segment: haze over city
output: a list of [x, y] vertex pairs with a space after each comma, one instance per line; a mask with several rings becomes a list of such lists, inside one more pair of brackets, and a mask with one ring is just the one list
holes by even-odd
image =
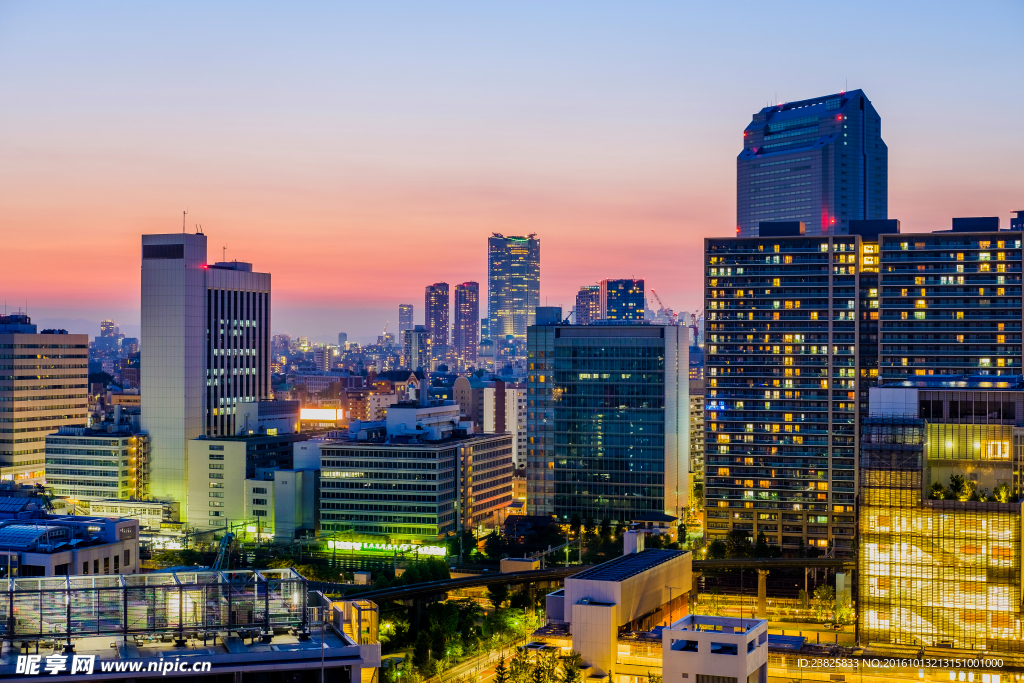
[[700, 252], [703, 237], [734, 234], [736, 159], [750, 115], [767, 104], [862, 87], [884, 115], [882, 134], [889, 148], [889, 214], [910, 229], [941, 229], [956, 215], [1010, 215], [1024, 182], [1021, 79], [1024, 51], [1017, 30], [1024, 16], [1020, 3], [863, 3], [857, 6], [792, 3], [765, 15], [748, 4], [650, 3], [641, 8], [605, 3], [576, 7], [458, 3], [403, 7], [315, 4], [297, 8], [259, 4], [156, 6], [112, 3], [5, 3], [0, 6], [0, 64], [4, 85], [0, 124], [0, 202], [5, 258], [0, 281], [9, 309], [26, 305], [36, 320], [96, 335], [100, 319], [113, 318], [132, 334], [139, 322], [139, 234], [168, 232], [203, 225], [213, 256], [245, 260], [274, 275], [273, 329], [328, 342], [344, 329], [354, 341], [374, 340], [401, 302], [421, 303], [426, 283], [486, 280], [485, 239], [493, 232], [538, 235], [542, 241], [541, 302], [569, 308], [578, 287], [608, 277], [643, 277], [675, 311], [701, 308]]

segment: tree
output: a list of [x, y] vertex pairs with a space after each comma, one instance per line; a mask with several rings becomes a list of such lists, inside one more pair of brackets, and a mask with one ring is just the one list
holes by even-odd
[[519, 649], [511, 660], [509, 674], [511, 683], [527, 683], [530, 677], [531, 667], [528, 655], [524, 649]]
[[663, 683], [663, 676], [649, 671], [647, 678], [649, 683]]
[[1005, 503], [1010, 502], [1012, 498], [1012, 490], [1008, 483], [1005, 482], [1000, 484], [993, 490], [992, 497], [996, 502]]
[[776, 545], [769, 544], [763, 531], [759, 531], [756, 543], [753, 549], [753, 557], [758, 558], [770, 558], [781, 557], [781, 549]]
[[941, 500], [947, 497], [945, 488], [941, 482], [937, 481], [932, 483], [930, 490], [930, 499], [937, 500]]
[[420, 631], [416, 639], [413, 651], [413, 664], [422, 671], [427, 665], [430, 659], [429, 646], [429, 638], [426, 631]]
[[108, 373], [102, 371], [97, 373], [89, 373], [88, 378], [88, 383], [91, 384], [97, 383], [102, 384], [105, 388], [113, 382], [113, 377]]
[[612, 531], [610, 518], [605, 517], [600, 521], [599, 533], [600, 537], [605, 541], [610, 540]]
[[507, 584], [496, 583], [488, 585], [487, 589], [488, 597], [496, 608], [500, 608], [502, 604], [509, 598], [509, 588]]
[[723, 559], [726, 557], [728, 549], [725, 543], [720, 539], [716, 539], [711, 541], [707, 548], [707, 559]]
[[970, 494], [965, 478], [961, 475], [957, 474], [950, 475], [949, 491], [953, 499], [958, 500], [966, 500]]
[[559, 680], [559, 683], [581, 683], [582, 656], [574, 650], [563, 659]]
[[814, 598], [815, 602], [814, 606], [816, 617], [820, 622], [825, 622], [835, 603], [835, 589], [830, 585], [825, 584], [817, 587], [814, 591]]
[[446, 658], [447, 654], [446, 650], [447, 642], [446, 634], [444, 630], [436, 625], [430, 631], [430, 648], [433, 659], [438, 660], [442, 660]]
[[749, 538], [746, 531], [737, 529], [728, 532], [725, 543], [727, 548], [727, 557], [732, 558], [742, 558], [749, 557], [752, 550]]
[[532, 606], [532, 602], [529, 595], [529, 591], [526, 589], [518, 591], [511, 594], [509, 601], [509, 605], [511, 608], [522, 609], [526, 609]]
[[504, 656], [502, 656], [499, 661], [499, 662], [495, 668], [495, 683], [509, 683], [509, 673], [505, 663]]
[[680, 544], [686, 543], [687, 539], [687, 527], [684, 521], [680, 521], [677, 527], [677, 538]]
[[581, 517], [579, 514], [574, 512], [570, 519], [570, 528], [574, 534], [578, 538], [582, 524]]

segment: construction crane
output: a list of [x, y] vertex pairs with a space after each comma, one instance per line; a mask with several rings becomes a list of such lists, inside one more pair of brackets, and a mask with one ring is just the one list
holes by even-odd
[[231, 546], [235, 538], [234, 532], [227, 532], [222, 536], [217, 554], [214, 562], [211, 568], [214, 571], [221, 571], [222, 565], [226, 565], [230, 551]]
[[668, 319], [670, 325], [678, 325], [678, 317], [676, 313], [670, 309], [666, 307], [655, 290], [651, 289], [651, 293], [655, 300], [659, 304], [659, 309], [658, 313], [663, 317]]

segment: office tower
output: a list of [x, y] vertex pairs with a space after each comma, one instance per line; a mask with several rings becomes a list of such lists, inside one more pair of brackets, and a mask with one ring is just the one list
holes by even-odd
[[529, 329], [527, 393], [527, 443], [528, 515], [552, 515], [564, 521], [577, 514], [582, 518], [634, 521], [670, 522], [682, 516], [688, 500], [688, 410], [687, 347], [684, 327], [627, 324], [623, 325], [568, 325], [534, 326]]
[[142, 339], [141, 360], [142, 426], [151, 438], [151, 493], [155, 498], [179, 501], [182, 517], [186, 508], [187, 443], [200, 435], [221, 436], [236, 434], [235, 404], [269, 397], [270, 294], [271, 275], [253, 272], [251, 264], [240, 262], [206, 263], [207, 237], [202, 234], [172, 234], [142, 236]]
[[39, 332], [28, 316], [17, 313], [0, 317], [0, 347], [6, 360], [0, 360], [0, 479], [20, 483], [41, 483], [44, 477], [45, 437], [64, 426], [85, 426], [88, 422], [88, 335], [50, 329]]
[[898, 221], [850, 221], [850, 235], [808, 237], [800, 234], [801, 224], [765, 224], [760, 238], [706, 240], [706, 307], [709, 325], [706, 351], [706, 515], [711, 538], [735, 529], [761, 533], [785, 550], [797, 550], [802, 542], [821, 551], [832, 544], [837, 554], [851, 553], [858, 418], [866, 412], [870, 388], [876, 384], [936, 375], [958, 380], [980, 375], [1021, 375], [1021, 231], [1000, 231], [992, 219], [953, 219], [953, 230], [917, 234], [899, 233]]
[[105, 429], [91, 429], [84, 427], [62, 427], [55, 433], [47, 436], [45, 442], [46, 482], [54, 495], [78, 499], [145, 499], [148, 495], [148, 436], [120, 425], [120, 431], [109, 432]]
[[525, 350], [527, 328], [535, 322], [535, 308], [539, 305], [540, 259], [540, 240], [533, 234], [523, 237], [512, 236], [508, 237], [495, 233], [488, 240], [488, 333], [496, 348], [510, 338], [521, 355]]
[[455, 286], [455, 319], [453, 329], [453, 344], [458, 370], [464, 370], [476, 366], [479, 343], [479, 284], [475, 282], [466, 282]]
[[737, 237], [757, 236], [760, 222], [799, 221], [806, 223], [806, 235], [845, 234], [851, 220], [887, 219], [887, 148], [881, 137], [880, 117], [862, 90], [766, 107], [755, 114], [743, 133], [743, 149], [737, 160]]
[[[396, 404], [388, 407], [385, 428], [364, 429], [345, 440], [332, 440], [320, 445], [323, 466], [320, 482], [320, 516], [324, 532], [353, 530], [357, 533], [387, 536], [391, 543], [436, 542], [460, 530], [472, 531], [480, 525], [491, 527], [497, 523], [496, 514], [511, 502], [512, 476], [511, 443], [514, 438], [508, 434], [468, 435], [458, 430], [460, 419], [459, 405], [449, 402], [441, 405]], [[368, 505], [365, 490], [375, 491], [372, 505]], [[411, 487], [416, 496], [400, 490], [401, 486]], [[359, 485], [353, 485], [352, 477], [359, 477]], [[416, 483], [396, 484], [396, 480]]]
[[600, 281], [599, 300], [600, 317], [602, 320], [617, 321], [643, 321], [645, 317], [645, 303], [644, 280], [624, 279], [608, 279]]
[[600, 293], [601, 289], [600, 285], [586, 285], [580, 287], [576, 297], [575, 312], [575, 324], [580, 325], [587, 325], [596, 320], [600, 319]]
[[330, 368], [332, 358], [331, 354], [331, 350], [325, 347], [316, 347], [313, 352], [314, 358], [314, 365], [317, 371], [327, 372]]
[[447, 362], [449, 351], [450, 308], [449, 285], [442, 282], [430, 285], [425, 288], [425, 328], [428, 332], [431, 348], [432, 370], [439, 364]]
[[400, 304], [398, 308], [399, 333], [413, 329], [414, 325], [413, 317], [414, 315], [414, 308], [413, 304]]
[[411, 330], [403, 331], [403, 355], [402, 362], [405, 367], [411, 370], [429, 369], [431, 357], [431, 348], [429, 334], [424, 326], [417, 325]]
[[955, 650], [984, 651], [986, 657], [1023, 654], [1021, 592], [1022, 491], [1019, 473], [1020, 414], [1024, 414], [1024, 387], [1018, 374], [996, 382], [977, 377], [959, 381], [933, 376], [917, 377], [870, 390], [870, 409], [861, 426], [859, 536], [857, 609], [860, 620], [859, 643], [872, 649], [893, 645], [943, 646], [951, 657], [964, 656]]
[[[344, 348], [346, 343], [348, 339], [347, 333], [341, 332], [338, 335], [338, 344], [339, 348]], [[287, 337], [287, 335], [275, 335], [275, 337], [280, 336]]]

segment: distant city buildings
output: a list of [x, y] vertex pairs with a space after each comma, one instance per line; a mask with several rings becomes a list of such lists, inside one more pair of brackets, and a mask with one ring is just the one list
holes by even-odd
[[0, 372], [0, 479], [23, 483], [42, 483], [45, 475], [45, 438], [65, 426], [86, 426], [88, 422], [88, 381], [89, 347], [88, 334], [68, 334], [65, 330], [45, 329], [40, 332], [27, 315], [17, 313], [0, 317]]
[[400, 304], [398, 308], [399, 331], [400, 335], [404, 331], [413, 329], [414, 323], [414, 308], [413, 304]]
[[437, 365], [447, 362], [449, 354], [450, 306], [449, 283], [440, 282], [427, 286], [425, 293], [425, 328], [428, 334], [428, 339], [430, 346], [431, 370], [435, 369]]
[[601, 285], [583, 285], [580, 289], [576, 297], [575, 310], [575, 324], [580, 325], [586, 325], [601, 318], [600, 297]]
[[527, 443], [528, 515], [552, 515], [564, 521], [576, 514], [583, 518], [666, 523], [681, 517], [688, 500], [688, 369], [685, 330], [677, 326], [629, 325], [555, 325], [529, 328], [527, 395]]
[[645, 312], [646, 302], [644, 290], [644, 280], [624, 279], [606, 279], [601, 281], [599, 292], [599, 304], [601, 320], [620, 322], [641, 321], [645, 320]]
[[[143, 401], [142, 426], [151, 438], [151, 495], [180, 502], [185, 510], [188, 441], [200, 436], [223, 436], [236, 434], [235, 412], [238, 403], [262, 400], [270, 395], [270, 274], [253, 272], [251, 264], [240, 262], [206, 263], [207, 237], [202, 234], [174, 233], [142, 236], [142, 341], [141, 380]], [[308, 349], [308, 341], [300, 337], [300, 347]]]
[[475, 282], [467, 282], [456, 285], [454, 306], [455, 316], [453, 331], [453, 347], [457, 369], [461, 371], [476, 367], [480, 339], [479, 330], [479, 284]]
[[805, 223], [807, 235], [845, 234], [851, 220], [883, 220], [888, 218], [888, 180], [887, 147], [881, 137], [880, 117], [862, 90], [765, 107], [755, 114], [743, 132], [743, 150], [737, 158], [737, 237], [758, 237], [760, 222], [796, 221]]
[[[341, 332], [338, 335], [338, 344], [339, 348], [344, 348], [348, 340], [348, 336], [347, 333]], [[281, 335], [286, 337], [289, 335]]]
[[416, 325], [413, 329], [403, 332], [403, 350], [402, 361], [403, 367], [413, 370], [423, 369], [428, 371], [431, 367], [431, 351], [430, 336], [425, 326]]
[[488, 240], [488, 333], [499, 355], [503, 343], [509, 341], [513, 345], [514, 355], [525, 355], [527, 328], [534, 323], [535, 310], [540, 303], [539, 293], [540, 283], [540, 241], [533, 233], [524, 237], [514, 236], [507, 237], [495, 232]]

